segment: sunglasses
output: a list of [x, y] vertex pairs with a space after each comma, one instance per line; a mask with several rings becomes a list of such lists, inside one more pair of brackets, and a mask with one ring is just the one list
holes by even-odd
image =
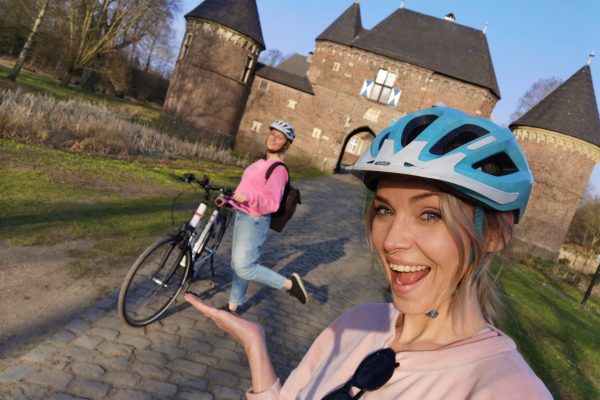
[[[360, 363], [352, 377], [344, 386], [326, 395], [322, 400], [348, 400], [359, 399], [363, 395], [365, 391], [373, 391], [379, 389], [389, 381], [393, 374], [395, 369], [399, 366], [395, 359], [395, 352], [390, 348], [386, 348], [370, 354]], [[350, 390], [353, 386], [361, 390], [353, 397]]]

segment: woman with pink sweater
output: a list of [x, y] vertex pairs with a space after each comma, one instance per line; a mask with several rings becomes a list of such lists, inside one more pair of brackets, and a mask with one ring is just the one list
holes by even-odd
[[[307, 295], [300, 277], [296, 272], [286, 277], [258, 263], [262, 247], [266, 240], [270, 228], [271, 214], [278, 210], [288, 179], [287, 169], [282, 166], [275, 166], [267, 180], [267, 172], [276, 162], [283, 162], [282, 156], [295, 139], [295, 130], [289, 122], [282, 120], [276, 120], [270, 126], [270, 131], [266, 139], [266, 156], [247, 166], [230, 202], [236, 212], [233, 233], [231, 266], [232, 270], [232, 286], [228, 303], [219, 309], [236, 314], [237, 307], [243, 304], [250, 280], [279, 290], [284, 289], [303, 304], [307, 303]], [[217, 198], [218, 205], [224, 202], [224, 198]]]
[[261, 326], [210, 307], [189, 294], [185, 299], [242, 344], [248, 357], [252, 376], [252, 388], [247, 391], [247, 399], [324, 399], [328, 400], [365, 399], [478, 399], [519, 400], [552, 399], [551, 394], [523, 359], [510, 338], [493, 326], [496, 298], [488, 267], [493, 254], [503, 250], [510, 239], [513, 225], [521, 219], [528, 201], [533, 179], [525, 158], [511, 132], [487, 120], [470, 116], [452, 108], [436, 107], [409, 114], [381, 132], [370, 147], [349, 170], [362, 177], [367, 187], [375, 193], [368, 217], [371, 241], [389, 281], [392, 298], [392, 304], [362, 304], [344, 313], [318, 336], [298, 366], [283, 384], [276, 377], [267, 352], [264, 332]]

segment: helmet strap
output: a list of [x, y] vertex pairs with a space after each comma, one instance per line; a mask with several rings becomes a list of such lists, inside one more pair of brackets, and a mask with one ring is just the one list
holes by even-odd
[[[485, 213], [482, 207], [478, 206], [475, 206], [474, 214], [474, 218], [473, 222], [477, 233], [483, 237], [483, 230], [485, 218]], [[475, 279], [478, 280], [483, 272], [483, 268], [478, 265], [475, 276]], [[473, 261], [475, 257], [473, 246], [471, 246], [470, 256], [469, 263]]]

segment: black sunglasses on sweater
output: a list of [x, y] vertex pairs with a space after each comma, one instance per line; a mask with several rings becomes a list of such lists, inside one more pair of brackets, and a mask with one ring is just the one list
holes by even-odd
[[[322, 400], [348, 400], [359, 399], [363, 395], [365, 391], [373, 391], [379, 389], [389, 381], [393, 374], [395, 369], [399, 366], [395, 359], [395, 352], [390, 348], [386, 348], [370, 354], [360, 363], [352, 377], [345, 385], [325, 396]], [[353, 397], [350, 390], [353, 386], [361, 390]]]

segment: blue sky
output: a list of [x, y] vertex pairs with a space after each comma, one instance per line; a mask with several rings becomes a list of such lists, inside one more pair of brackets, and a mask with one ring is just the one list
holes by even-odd
[[[456, 22], [476, 29], [482, 29], [487, 22], [487, 38], [502, 98], [497, 104], [493, 112], [494, 119], [501, 124], [510, 124], [510, 114], [515, 110], [518, 100], [533, 83], [542, 78], [555, 77], [566, 80], [587, 62], [589, 54], [595, 50], [596, 56], [591, 65], [597, 102], [600, 101], [600, 0], [504, 0], [500, 1], [480, 0], [404, 0], [404, 6], [408, 9], [441, 18], [451, 11], [456, 17]], [[354, 0], [257, 0], [266, 49], [278, 49], [286, 55], [296, 53], [306, 55], [314, 49], [314, 39], [346, 9], [353, 4]], [[360, 0], [363, 27], [370, 29], [400, 7], [401, 0]], [[181, 43], [185, 28], [183, 15], [200, 4], [202, 0], [184, 0], [177, 28], [177, 43]], [[591, 182], [594, 187], [594, 193], [600, 195], [600, 163], [593, 170]]]

